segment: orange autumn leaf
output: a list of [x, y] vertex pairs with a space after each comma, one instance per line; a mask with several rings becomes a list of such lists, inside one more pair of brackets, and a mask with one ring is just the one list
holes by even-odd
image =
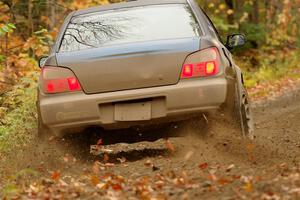
[[245, 191], [250, 193], [253, 192], [253, 184], [250, 182], [246, 183], [246, 185], [244, 187], [244, 189], [247, 190]]
[[97, 186], [100, 182], [99, 178], [96, 176], [92, 176], [90, 179], [91, 182], [93, 186]]
[[109, 160], [109, 156], [106, 154], [104, 154], [103, 160], [104, 162], [108, 162]]
[[170, 152], [174, 153], [175, 152], [175, 148], [173, 144], [168, 140], [166, 140], [166, 147]]
[[58, 171], [54, 171], [56, 172], [53, 172], [51, 176], [52, 180], [58, 181], [60, 179], [61, 175], [62, 174]]
[[230, 181], [224, 178], [222, 178], [218, 180], [218, 183], [223, 186], [229, 184], [230, 182]]
[[216, 175], [212, 173], [210, 173], [208, 177], [209, 180], [213, 181], [217, 181], [218, 179]]
[[113, 190], [117, 191], [121, 191], [123, 189], [121, 185], [119, 184], [115, 184], [112, 186]]
[[92, 169], [92, 170], [94, 174], [98, 174], [100, 172], [100, 168], [99, 163], [97, 160], [96, 162], [94, 162]]
[[52, 24], [51, 23], [51, 19], [47, 16], [42, 16], [41, 15], [40, 20], [48, 25]]
[[208, 168], [208, 163], [203, 163], [199, 165], [199, 168], [202, 170], [204, 170]]
[[52, 30], [49, 34], [50, 34], [52, 38], [56, 38], [56, 37], [58, 33], [58, 29], [54, 28], [56, 29]]
[[8, 15], [4, 15], [0, 14], [3, 16], [0, 16], [0, 21], [6, 22], [10, 20], [10, 17]]
[[253, 152], [254, 148], [255, 147], [253, 143], [249, 143], [248, 145], [247, 143], [247, 149], [249, 152]]
[[98, 147], [99, 146], [103, 144], [103, 139], [99, 139], [97, 142]]

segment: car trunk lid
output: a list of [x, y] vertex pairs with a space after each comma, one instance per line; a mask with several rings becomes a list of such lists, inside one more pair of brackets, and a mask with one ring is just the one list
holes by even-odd
[[143, 88], [170, 85], [178, 83], [183, 63], [186, 57], [193, 52], [199, 50], [200, 42], [199, 38], [196, 37], [192, 38], [188, 38], [167, 40], [142, 42], [97, 48], [71, 52], [57, 53], [57, 59], [58, 65], [72, 70], [78, 79], [85, 93], [91, 94]]

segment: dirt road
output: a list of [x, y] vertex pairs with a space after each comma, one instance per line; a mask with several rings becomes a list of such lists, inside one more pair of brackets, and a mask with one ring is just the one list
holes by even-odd
[[[101, 199], [141, 199], [275, 199], [300, 199], [300, 90], [273, 101], [268, 101], [255, 105], [254, 112], [256, 131], [256, 138], [252, 141], [244, 140], [227, 127], [223, 122], [216, 123], [208, 119], [210, 129], [207, 130], [193, 121], [177, 124], [168, 129], [168, 133], [179, 133], [180, 137], [172, 138], [167, 141], [163, 140], [130, 144], [119, 144], [102, 147], [99, 137], [92, 141], [96, 144], [98, 140], [99, 155], [90, 155], [89, 150], [89, 141], [84, 134], [76, 139], [67, 139], [63, 141], [49, 140], [45, 144], [41, 144], [36, 141], [22, 151], [18, 150], [0, 163], [1, 170], [0, 189], [3, 196], [25, 199]], [[167, 129], [161, 128], [140, 134], [152, 134], [165, 133]], [[107, 139], [103, 139], [104, 144]]]

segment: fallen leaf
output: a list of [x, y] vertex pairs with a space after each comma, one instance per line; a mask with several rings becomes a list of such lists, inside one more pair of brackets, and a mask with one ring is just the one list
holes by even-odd
[[41, 183], [43, 183], [41, 184], [47, 187], [49, 187], [55, 183], [53, 180], [49, 179], [43, 178]]
[[126, 158], [122, 157], [124, 158], [117, 158], [118, 161], [122, 164], [126, 162]]
[[95, 186], [100, 189], [105, 189], [107, 186], [107, 184], [105, 183], [100, 183]]
[[122, 186], [119, 184], [115, 184], [112, 186], [113, 190], [117, 191], [121, 191], [122, 190]]
[[165, 184], [164, 181], [160, 180], [158, 181], [156, 181], [155, 184], [156, 188], [161, 189], [162, 189]]
[[194, 152], [192, 151], [188, 151], [190, 152], [187, 152], [184, 158], [185, 161], [187, 161], [191, 159], [191, 158], [194, 154]]
[[56, 137], [52, 136], [48, 138], [48, 141], [51, 142], [55, 140], [55, 138]]
[[39, 188], [36, 187], [32, 185], [29, 186], [32, 191], [32, 192], [37, 193], [39, 192]]
[[97, 146], [99, 146], [103, 144], [103, 139], [102, 138], [97, 141]]
[[153, 162], [150, 160], [148, 160], [143, 164], [148, 167], [152, 167], [153, 166]]
[[204, 170], [208, 168], [208, 163], [202, 163], [204, 164], [200, 164], [199, 167], [201, 170]]
[[60, 179], [59, 182], [60, 186], [67, 187], [68, 185], [66, 182]]
[[160, 168], [153, 165], [152, 168], [153, 171], [158, 171]]
[[226, 172], [230, 172], [234, 167], [235, 169], [235, 165], [233, 164], [229, 165], [226, 169]]
[[209, 179], [213, 181], [217, 181], [217, 178], [215, 174], [211, 173], [210, 173], [208, 177]]
[[56, 172], [53, 172], [51, 176], [52, 180], [58, 181], [60, 179], [61, 175], [62, 174], [58, 171], [54, 171]]
[[103, 166], [108, 167], [114, 167], [116, 165], [113, 163], [105, 163], [105, 165]]
[[67, 163], [69, 162], [70, 158], [70, 157], [67, 153], [63, 158], [64, 162]]
[[92, 176], [90, 179], [91, 182], [93, 186], [97, 186], [100, 182], [99, 178], [96, 176]]
[[254, 148], [255, 147], [253, 143], [248, 143], [250, 144], [246, 144], [248, 145], [246, 146], [248, 151], [251, 152], [253, 152]]
[[222, 178], [218, 180], [218, 183], [223, 186], [224, 185], [231, 183], [230, 182], [230, 181], [224, 178]]
[[108, 162], [109, 160], [109, 156], [106, 154], [104, 154], [103, 159], [104, 162]]
[[253, 184], [251, 182], [247, 182], [245, 186], [244, 187], [245, 190], [250, 193], [253, 191]]
[[114, 152], [113, 151], [112, 149], [103, 148], [102, 147], [101, 152], [109, 154]]
[[94, 174], [98, 174], [100, 171], [100, 163], [97, 161], [95, 161], [93, 165], [92, 170]]
[[235, 180], [237, 180], [241, 179], [241, 176], [240, 175], [234, 175], [231, 177]]
[[167, 139], [166, 142], [166, 146], [168, 150], [172, 153], [176, 152], [175, 151], [175, 148], [173, 144]]
[[257, 181], [262, 181], [263, 179], [263, 177], [261, 176], [256, 176], [255, 179]]

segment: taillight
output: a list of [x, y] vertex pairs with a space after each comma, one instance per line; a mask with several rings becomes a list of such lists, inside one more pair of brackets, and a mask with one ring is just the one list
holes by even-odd
[[204, 77], [213, 76], [219, 73], [220, 54], [217, 48], [213, 47], [214, 48], [210, 48], [199, 51], [188, 56], [184, 64], [182, 69], [181, 78], [185, 79], [187, 78]]
[[57, 67], [51, 67], [45, 66], [42, 71], [43, 83], [43, 87], [45, 93], [53, 94], [58, 93], [71, 92], [80, 91], [81, 89], [80, 85], [77, 79], [71, 70], [65, 68]]

